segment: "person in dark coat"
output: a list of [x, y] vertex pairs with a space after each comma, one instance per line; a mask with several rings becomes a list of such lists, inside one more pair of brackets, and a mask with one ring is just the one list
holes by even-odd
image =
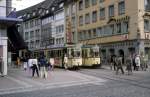
[[126, 60], [126, 67], [127, 65], [126, 70], [128, 71], [128, 75], [132, 74], [132, 62], [133, 64], [132, 59], [130, 55]]

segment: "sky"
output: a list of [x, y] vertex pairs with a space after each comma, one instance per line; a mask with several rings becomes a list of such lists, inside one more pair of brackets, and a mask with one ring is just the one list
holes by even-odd
[[12, 0], [12, 7], [16, 8], [16, 10], [21, 10], [36, 4], [41, 2], [45, 0]]

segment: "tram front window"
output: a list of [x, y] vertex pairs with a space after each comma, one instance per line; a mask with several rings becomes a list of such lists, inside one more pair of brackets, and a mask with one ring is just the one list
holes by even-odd
[[99, 52], [94, 52], [94, 56], [97, 57], [99, 57]]
[[80, 51], [75, 51], [74, 57], [80, 57], [81, 55]]

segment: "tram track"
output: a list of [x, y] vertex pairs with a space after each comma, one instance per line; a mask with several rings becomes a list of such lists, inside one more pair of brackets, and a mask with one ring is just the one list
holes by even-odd
[[90, 75], [103, 78], [108, 80], [115, 81], [123, 83], [125, 83], [139, 87], [149, 89], [150, 91], [150, 85], [148, 86], [147, 84], [143, 84], [141, 80], [141, 82], [139, 81], [130, 79], [119, 77], [116, 75], [117, 76], [113, 75], [114, 76], [106, 74], [105, 74], [98, 71], [94, 71], [88, 70], [87, 69], [85, 70], [81, 71], [83, 70], [79, 71], [81, 73]]

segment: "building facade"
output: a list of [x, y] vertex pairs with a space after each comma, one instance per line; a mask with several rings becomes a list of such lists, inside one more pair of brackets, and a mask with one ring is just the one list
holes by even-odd
[[15, 23], [22, 20], [18, 19], [11, 14], [11, 12], [13, 9], [11, 6], [11, 0], [10, 1], [8, 0], [0, 0], [0, 75], [7, 75], [7, 71], [8, 59], [8, 55], [7, 57], [8, 53], [8, 40], [9, 40], [7, 35], [8, 33], [7, 29], [9, 28], [7, 27], [12, 27], [10, 26], [17, 24]]
[[[28, 50], [31, 51], [33, 56], [39, 57], [40, 54], [45, 54], [48, 58], [48, 51], [53, 50], [54, 50], [57, 48], [64, 48], [65, 38], [64, 18], [64, 10], [63, 6], [64, 6], [63, 0], [46, 0], [38, 4], [18, 12], [18, 17], [20, 17], [24, 19], [24, 20], [21, 25], [20, 28], [23, 28], [19, 30], [23, 33], [24, 39], [28, 45]], [[21, 51], [20, 56], [24, 56], [25, 55], [21, 53], [25, 51]]]
[[77, 29], [79, 40], [78, 38], [80, 44], [87, 45], [99, 45], [100, 49], [101, 52], [100, 52], [102, 59], [107, 59], [112, 55], [120, 55], [124, 57], [126, 57], [129, 55], [137, 54], [141, 54], [143, 53], [148, 54], [149, 52], [149, 30], [145, 30], [150, 28], [148, 27], [149, 15], [149, 4], [149, 0], [76, 0], [77, 7], [77, 11], [78, 25]]

